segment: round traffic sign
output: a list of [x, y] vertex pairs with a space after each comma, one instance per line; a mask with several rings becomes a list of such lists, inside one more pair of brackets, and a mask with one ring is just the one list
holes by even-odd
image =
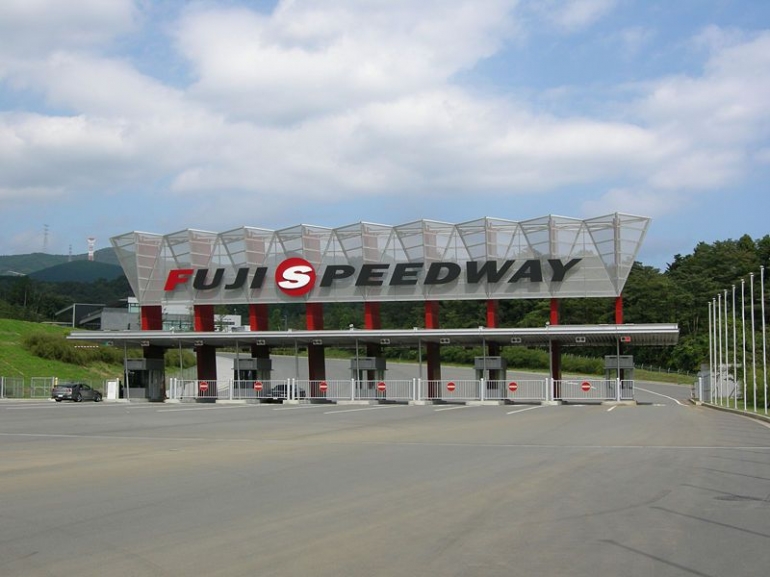
[[386, 383], [382, 381], [379, 381], [377, 385], [377, 390], [381, 392], [384, 392], [386, 389]]
[[322, 392], [326, 392], [328, 389], [328, 384], [326, 381], [322, 381], [319, 385], [319, 390]]
[[590, 382], [586, 381], [583, 381], [581, 385], [581, 387], [582, 391], [587, 392], [591, 390], [591, 386]]
[[513, 381], [508, 384], [508, 388], [510, 392], [516, 392], [518, 388], [518, 384], [514, 381]]
[[455, 391], [456, 387], [456, 385], [454, 382], [450, 382], [448, 383], [447, 383], [446, 387], [449, 392], [451, 392]]
[[203, 382], [200, 382], [199, 388], [201, 392], [206, 392], [208, 389], [208, 383], [205, 381], [201, 381]]
[[263, 386], [262, 382], [258, 381], [255, 381], [253, 387], [255, 391], [261, 391], [263, 390]]

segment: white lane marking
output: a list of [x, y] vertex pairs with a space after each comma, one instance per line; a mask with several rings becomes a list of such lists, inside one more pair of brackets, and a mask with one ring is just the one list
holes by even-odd
[[299, 410], [319, 408], [324, 408], [327, 406], [319, 403], [314, 405], [301, 405], [286, 407], [274, 408], [273, 411], [280, 411]]
[[456, 406], [441, 408], [434, 409], [435, 412], [454, 410], [471, 408], [471, 405], [458, 405], [460, 406]]
[[542, 408], [542, 406], [531, 406], [533, 407], [529, 407], [515, 410], [507, 412], [508, 413], [505, 414], [510, 415], [531, 410], [538, 409]]
[[185, 408], [165, 409], [161, 409], [156, 412], [160, 413], [173, 412], [205, 411], [218, 410], [225, 410], [245, 408], [249, 405], [229, 405], [227, 406], [199, 407]]
[[608, 409], [607, 408], [607, 412], [610, 412], [617, 408], [617, 405], [613, 406]]
[[645, 389], [640, 387], [636, 387], [636, 389], [645, 392], [662, 397], [663, 397], [676, 402], [677, 404], [681, 406], [686, 406], [677, 399], [660, 393], [659, 393]]
[[337, 410], [329, 411], [323, 413], [325, 414], [335, 414], [355, 412], [376, 410], [385, 409], [396, 408], [396, 406], [372, 406], [374, 407], [369, 407], [349, 409]]

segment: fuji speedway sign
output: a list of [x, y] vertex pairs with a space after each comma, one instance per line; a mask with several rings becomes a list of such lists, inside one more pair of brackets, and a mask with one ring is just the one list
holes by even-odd
[[447, 287], [459, 284], [466, 286], [526, 283], [531, 284], [552, 283], [562, 283], [583, 259], [575, 258], [566, 260], [550, 258], [543, 261], [535, 259], [523, 260], [520, 265], [514, 260], [497, 261], [439, 262], [426, 263], [420, 262], [363, 264], [358, 267], [348, 264], [329, 264], [321, 267], [319, 272], [308, 260], [295, 257], [280, 262], [271, 275], [270, 267], [243, 267], [234, 269], [234, 275], [227, 279], [228, 269], [188, 268], [173, 269], [168, 272], [164, 287], [165, 293], [173, 293], [182, 287], [196, 291], [220, 291], [230, 294], [247, 291], [260, 291], [269, 286], [268, 277], [272, 276], [276, 288], [287, 297], [303, 297], [317, 288], [328, 292], [340, 287], [363, 289], [390, 287]]

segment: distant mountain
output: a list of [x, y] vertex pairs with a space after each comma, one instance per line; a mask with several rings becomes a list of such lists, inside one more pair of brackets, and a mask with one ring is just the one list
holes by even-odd
[[32, 273], [27, 275], [34, 280], [53, 283], [74, 282], [90, 283], [102, 279], [109, 281], [125, 276], [121, 266], [96, 261], [80, 260], [74, 260], [70, 262], [58, 264]]
[[[88, 262], [88, 254], [72, 255], [54, 255], [43, 253], [34, 253], [22, 255], [0, 255], [0, 276], [9, 276], [30, 275], [59, 265], [80, 262]], [[117, 266], [121, 271], [118, 260], [112, 247], [95, 251], [93, 264], [97, 263]], [[114, 273], [110, 276], [102, 278], [115, 278]]]

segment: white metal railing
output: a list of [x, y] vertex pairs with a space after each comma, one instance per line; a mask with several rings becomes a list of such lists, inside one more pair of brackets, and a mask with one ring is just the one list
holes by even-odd
[[[598, 379], [582, 378], [580, 379], [571, 379], [555, 381], [554, 394], [555, 400], [572, 401], [582, 401], [589, 400], [593, 401], [614, 400], [624, 400], [622, 388], [619, 393], [618, 388], [619, 381], [616, 379]], [[631, 397], [627, 397], [625, 400], [633, 399], [633, 388], [630, 386]], [[625, 384], [631, 381], [624, 381]]]
[[547, 400], [547, 387], [548, 379], [540, 379], [520, 380], [510, 379], [508, 380], [487, 381], [485, 393], [486, 400], [517, 401], [542, 401]]
[[185, 400], [237, 400], [248, 401], [273, 400], [284, 401], [307, 400], [338, 402], [350, 400], [409, 402], [422, 400], [451, 402], [490, 401], [514, 402], [634, 400], [634, 383], [630, 380], [581, 378], [575, 379], [552, 380], [548, 378], [515, 380], [424, 380], [420, 379], [404, 380], [302, 380], [292, 379], [267, 381], [243, 380], [228, 381], [171, 379], [167, 393], [168, 399]]

